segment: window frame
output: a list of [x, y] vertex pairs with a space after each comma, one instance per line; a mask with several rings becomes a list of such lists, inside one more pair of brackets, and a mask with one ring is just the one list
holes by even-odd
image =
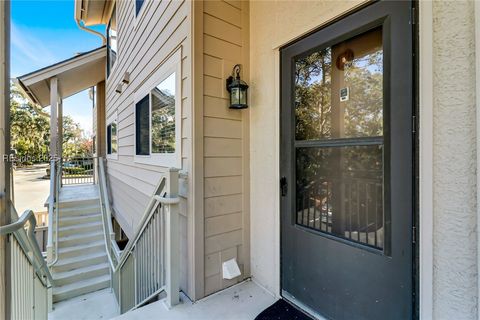
[[142, 1], [141, 5], [139, 9], [137, 9], [137, 1], [139, 0], [134, 0], [134, 4], [135, 14], [136, 17], [140, 16], [142, 12], [142, 10], [144, 7], [146, 0], [140, 0]]
[[[182, 154], [182, 110], [181, 106], [182, 102], [182, 96], [181, 85], [182, 81], [181, 54], [180, 48], [163, 62], [142, 85], [138, 87], [134, 94], [133, 108], [134, 114], [134, 162], [168, 168], [170, 167], [181, 168], [182, 166], [181, 160]], [[175, 153], [152, 153], [152, 132], [151, 128], [152, 112], [152, 104], [151, 91], [172, 74], [175, 74]], [[148, 118], [149, 130], [149, 155], [137, 155], [137, 121], [136, 104], [148, 95], [149, 97], [149, 114]]]
[[[105, 134], [106, 146], [106, 155], [107, 159], [109, 159], [118, 160], [119, 150], [119, 127], [117, 117], [117, 112], [114, 113], [114, 114], [107, 119], [106, 124]], [[115, 124], [116, 128], [116, 132], [117, 148], [115, 153], [111, 152], [109, 154], [109, 145], [111, 150], [111, 124]], [[109, 138], [110, 135], [110, 140]]]
[[[108, 79], [115, 69], [117, 64], [118, 57], [119, 51], [119, 38], [117, 12], [116, 3], [115, 3], [112, 8], [111, 15], [106, 28], [106, 47], [107, 51], [106, 60], [106, 79]], [[117, 26], [116, 33], [117, 41], [116, 39], [117, 44], [116, 57], [115, 61], [111, 67], [110, 64], [110, 51], [111, 49], [109, 33], [110, 28], [112, 19], [115, 15], [116, 24]]]
[[143, 0], [142, 5], [137, 14], [136, 0], [133, 0], [134, 4], [134, 18], [133, 22], [134, 26], [134, 30], [137, 30], [138, 26], [141, 22], [146, 14], [145, 15], [146, 9], [146, 7], [150, 5], [150, 1], [144, 0]]

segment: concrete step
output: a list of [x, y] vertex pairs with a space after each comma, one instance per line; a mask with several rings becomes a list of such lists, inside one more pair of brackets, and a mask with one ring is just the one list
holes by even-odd
[[53, 273], [57, 273], [69, 271], [76, 269], [103, 263], [107, 262], [108, 258], [105, 251], [101, 252], [91, 253], [64, 259], [59, 260], [53, 267]]
[[63, 216], [59, 217], [59, 226], [61, 227], [66, 226], [77, 225], [85, 223], [101, 221], [101, 213], [99, 212], [96, 212], [88, 214], [80, 215]]
[[103, 289], [109, 287], [110, 283], [110, 278], [109, 274], [89, 279], [53, 288], [53, 303], [57, 302], [75, 297], [84, 294], [92, 292]]
[[81, 245], [75, 245], [75, 246], [59, 248], [59, 259], [65, 259], [82, 255], [96, 253], [105, 252], [105, 245], [104, 240], [101, 240]]
[[97, 231], [96, 232], [92, 232], [80, 234], [76, 234], [60, 237], [58, 238], [59, 242], [59, 248], [64, 248], [79, 245], [87, 244], [95, 242], [99, 240], [102, 240], [104, 236], [102, 230], [101, 232]]
[[103, 226], [101, 221], [99, 222], [91, 222], [80, 224], [70, 226], [60, 227], [59, 230], [59, 237], [82, 234], [86, 233], [99, 232], [103, 231]]
[[60, 200], [59, 205], [60, 208], [68, 209], [69, 208], [75, 208], [81, 206], [95, 205], [99, 203], [99, 198], [97, 197], [89, 199], [74, 200], [64, 201]]
[[61, 208], [59, 209], [60, 214], [59, 218], [61, 219], [65, 217], [74, 216], [81, 216], [88, 215], [101, 212], [100, 204], [97, 202], [96, 204], [80, 205], [75, 207]]
[[63, 272], [54, 273], [53, 277], [54, 279], [55, 286], [62, 286], [85, 280], [96, 277], [110, 274], [109, 271], [110, 267], [109, 263], [102, 263], [94, 265], [80, 268], [72, 270]]
[[101, 252], [96, 252], [84, 254], [72, 257], [59, 260], [52, 268], [53, 273], [57, 273], [69, 271], [76, 269], [94, 265], [104, 263], [108, 261], [107, 255], [105, 251], [99, 251]]

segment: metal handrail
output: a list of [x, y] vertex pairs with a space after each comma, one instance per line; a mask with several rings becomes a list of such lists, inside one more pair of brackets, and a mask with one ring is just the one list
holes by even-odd
[[[0, 235], [14, 234], [21, 244], [22, 249], [27, 257], [31, 257], [31, 263], [35, 270], [43, 286], [49, 289], [54, 280], [47, 266], [35, 237], [35, 233], [36, 221], [34, 213], [32, 210], [25, 210], [23, 214], [18, 219], [18, 220], [8, 225], [0, 227]], [[24, 227], [28, 222], [28, 230], [26, 233], [28, 244], [21, 240], [22, 236], [21, 232], [25, 232]], [[16, 211], [13, 205], [11, 205], [12, 211], [16, 216]], [[43, 277], [44, 275], [48, 280], [46, 283]], [[27, 254], [32, 251], [32, 255]]]
[[[120, 256], [118, 265], [122, 266], [137, 243], [151, 218], [158, 206], [158, 205], [163, 204], [170, 205], [179, 203], [179, 197], [174, 197], [170, 198], [162, 197], [156, 194], [151, 198], [151, 199], [147, 207], [136, 231], [134, 236], [131, 241], [128, 241], [127, 245]], [[161, 181], [166, 183], [166, 178], [162, 177]], [[163, 189], [162, 184], [160, 182], [159, 187]]]
[[[163, 285], [154, 287], [160, 283], [156, 282], [150, 285], [156, 289], [150, 288], [151, 292], [143, 292], [144, 296], [135, 297], [135, 303], [126, 310], [134, 309], [146, 303], [150, 299], [164, 290], [167, 294], [167, 304], [171, 306], [178, 303], [178, 293], [179, 289], [178, 280], [178, 263], [175, 256], [178, 254], [178, 243], [175, 239], [178, 235], [178, 209], [170, 207], [179, 203], [181, 199], [177, 196], [178, 186], [175, 181], [178, 181], [178, 170], [173, 168], [161, 178], [147, 206], [137, 229], [134, 235], [128, 242], [123, 251], [118, 255], [115, 249], [116, 257], [112, 256], [112, 246], [114, 242], [114, 234], [111, 222], [112, 215], [109, 201], [104, 164], [102, 158], [98, 158], [98, 180], [100, 196], [99, 196], [102, 213], [102, 218], [105, 244], [108, 258], [112, 272], [112, 280], [119, 275], [118, 279], [122, 278], [123, 267], [131, 257], [137, 255], [137, 246], [143, 247], [145, 238], [144, 233], [154, 247], [153, 251], [157, 250], [155, 243], [148, 237], [152, 237], [152, 229], [149, 228], [150, 223], [157, 223], [158, 219], [157, 211], [160, 205], [168, 207], [164, 217], [167, 222], [167, 230], [165, 232], [165, 242], [167, 247], [165, 255], [166, 263], [161, 263], [166, 273], [166, 281]], [[152, 259], [145, 261], [135, 259], [136, 263], [152, 263]], [[120, 304], [121, 311], [123, 309], [122, 302]], [[135, 285], [135, 291], [140, 288]]]
[[114, 264], [111, 254], [111, 241], [114, 236], [113, 228], [111, 222], [111, 217], [112, 217], [106, 185], [106, 179], [103, 160], [100, 156], [98, 159], [98, 168], [99, 166], [98, 174], [101, 208], [105, 211], [106, 221], [103, 221], [105, 239], [105, 243], [107, 250], [109, 262], [114, 273], [123, 265], [135, 246], [159, 204], [165, 204], [167, 205], [178, 204], [180, 200], [179, 197], [168, 198], [160, 196], [166, 184], [166, 178], [162, 177], [158, 186], [154, 196], [151, 198], [132, 240], [128, 241], [127, 245], [122, 252], [118, 260], [117, 264]]

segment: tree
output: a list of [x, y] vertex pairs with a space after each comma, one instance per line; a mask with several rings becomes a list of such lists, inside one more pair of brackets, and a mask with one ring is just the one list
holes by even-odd
[[[11, 146], [16, 152], [16, 156], [20, 163], [25, 164], [48, 162], [48, 158], [50, 139], [50, 116], [39, 107], [29, 101], [24, 95], [16, 86], [11, 84], [10, 115]], [[85, 136], [84, 132], [79, 123], [75, 122], [70, 116], [63, 117], [63, 157], [73, 157], [77, 156], [84, 157], [92, 155], [93, 147], [92, 149], [93, 142], [91, 137]]]

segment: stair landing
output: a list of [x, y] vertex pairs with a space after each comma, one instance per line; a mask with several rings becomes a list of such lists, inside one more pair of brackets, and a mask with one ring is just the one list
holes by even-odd
[[99, 193], [98, 185], [88, 184], [83, 185], [69, 185], [63, 186], [60, 190], [59, 199], [60, 203], [65, 202], [79, 201], [86, 200], [98, 199]]

